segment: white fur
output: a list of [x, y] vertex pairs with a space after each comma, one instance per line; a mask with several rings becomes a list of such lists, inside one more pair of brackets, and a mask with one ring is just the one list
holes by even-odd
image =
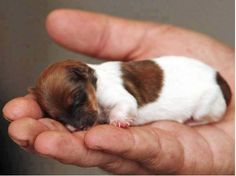
[[[126, 90], [123, 86], [123, 80], [121, 79], [120, 62], [107, 62], [100, 65], [88, 65], [91, 67], [96, 70], [97, 81], [97, 85], [96, 94], [98, 102], [102, 110], [106, 112], [106, 114], [105, 114], [109, 119], [110, 123], [113, 123], [115, 121], [128, 121], [133, 118], [137, 116], [137, 103], [135, 98], [128, 92]], [[104, 112], [100, 114], [104, 115]], [[105, 117], [100, 117], [103, 118]]]
[[163, 70], [164, 76], [163, 86], [161, 90], [160, 95], [156, 100], [137, 109], [137, 104], [136, 100], [123, 86], [123, 82], [121, 78], [122, 73], [120, 67], [122, 62], [108, 62], [98, 65], [88, 65], [95, 69], [96, 74], [98, 78], [97, 87], [97, 95], [98, 101], [102, 109], [105, 109], [109, 117], [110, 123], [117, 121], [128, 122], [132, 125], [138, 125], [160, 120], [174, 120], [182, 123], [192, 117], [196, 121], [200, 123], [205, 123], [219, 120], [225, 112], [226, 108], [226, 104], [220, 88], [216, 82], [216, 71], [202, 62], [190, 58], [173, 56], [167, 56], [163, 57], [152, 59]]

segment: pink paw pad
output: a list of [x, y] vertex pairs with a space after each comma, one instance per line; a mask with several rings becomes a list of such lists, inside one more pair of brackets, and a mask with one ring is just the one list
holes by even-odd
[[125, 121], [116, 121], [118, 120], [111, 122], [111, 124], [117, 127], [124, 128], [126, 128], [130, 126], [130, 123]]

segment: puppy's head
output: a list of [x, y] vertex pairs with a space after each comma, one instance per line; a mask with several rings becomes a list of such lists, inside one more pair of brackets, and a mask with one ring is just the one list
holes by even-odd
[[36, 87], [30, 91], [35, 95], [38, 102], [43, 110], [52, 118], [56, 119], [64, 124], [69, 125], [77, 129], [84, 129], [88, 127], [93, 125], [97, 119], [98, 113], [98, 107], [96, 99], [95, 91], [96, 87], [96, 77], [94, 74], [94, 70], [82, 62], [70, 60], [59, 62], [52, 65], [45, 69], [41, 74], [38, 80], [37, 79]]

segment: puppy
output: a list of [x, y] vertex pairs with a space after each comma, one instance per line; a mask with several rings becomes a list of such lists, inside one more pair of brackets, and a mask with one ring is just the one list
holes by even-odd
[[190, 58], [173, 56], [166, 56], [149, 60], [126, 62], [108, 62], [98, 65], [92, 65], [73, 60], [68, 60], [55, 63], [44, 70], [37, 81], [36, 86], [30, 90], [36, 97], [39, 104], [46, 114], [68, 126], [69, 130], [81, 130], [89, 127], [96, 123], [108, 123], [113, 124], [119, 127], [127, 127], [131, 125], [140, 125], [159, 120], [172, 120], [183, 123], [191, 119], [198, 123], [207, 123], [220, 120], [224, 114], [231, 99], [231, 92], [229, 86], [217, 71], [199, 61]]

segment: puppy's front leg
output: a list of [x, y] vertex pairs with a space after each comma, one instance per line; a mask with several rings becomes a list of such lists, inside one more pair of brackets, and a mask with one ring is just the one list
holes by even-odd
[[118, 127], [120, 127], [125, 128], [130, 126], [137, 117], [137, 108], [136, 106], [131, 104], [128, 102], [120, 102], [111, 109], [109, 116], [109, 123]]

